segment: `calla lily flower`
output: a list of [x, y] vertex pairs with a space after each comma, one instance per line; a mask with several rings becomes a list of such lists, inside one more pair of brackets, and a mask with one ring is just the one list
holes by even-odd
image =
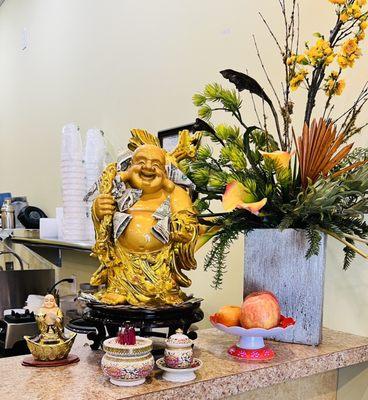
[[239, 181], [233, 181], [227, 185], [223, 198], [222, 202], [223, 206], [226, 211], [232, 211], [237, 208], [240, 209], [245, 209], [254, 214], [254, 215], [258, 215], [260, 210], [264, 207], [267, 202], [267, 197], [259, 201], [255, 201], [254, 197]]
[[282, 151], [266, 152], [259, 150], [261, 151], [259, 151], [265, 160], [267, 158], [274, 161], [277, 168], [284, 169], [289, 168], [291, 158], [294, 153], [294, 152], [288, 153], [290, 152]]
[[257, 202], [249, 203], [245, 203], [238, 205], [237, 209], [238, 208], [245, 209], [255, 215], [259, 215], [260, 210], [264, 207], [267, 202], [267, 198], [263, 198], [263, 199]]

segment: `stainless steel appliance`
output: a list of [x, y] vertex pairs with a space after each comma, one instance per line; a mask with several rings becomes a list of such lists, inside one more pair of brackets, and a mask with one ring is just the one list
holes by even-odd
[[11, 203], [11, 198], [6, 198], [8, 199], [5, 199], [3, 204], [1, 208], [1, 224], [3, 229], [11, 229], [15, 228], [15, 209], [13, 205]]
[[[28, 352], [23, 336], [37, 334], [37, 329], [35, 320], [33, 314], [22, 309], [27, 299], [28, 295], [32, 294], [37, 295], [45, 295], [50, 288], [54, 285], [55, 279], [55, 271], [51, 264], [36, 255], [28, 249], [21, 245], [17, 245], [17, 252], [3, 242], [0, 242], [0, 256], [4, 256], [5, 262], [0, 262], [0, 355], [9, 355], [24, 354]], [[12, 259], [13, 257], [19, 261], [14, 263]], [[11, 309], [17, 309], [13, 313]], [[10, 309], [10, 312], [4, 312]]]
[[33, 336], [38, 334], [38, 332], [34, 314], [26, 310], [20, 309], [18, 310], [6, 310], [5, 313], [4, 319], [0, 321], [0, 354], [4, 356], [8, 356], [29, 353], [23, 337], [25, 335]]
[[39, 268], [29, 269], [24, 269], [24, 264], [22, 258], [15, 252], [11, 248], [1, 251], [0, 249], [0, 255], [10, 255], [18, 260], [20, 269], [15, 269], [12, 261], [5, 262], [5, 268], [0, 266], [0, 318], [3, 317], [4, 310], [8, 309], [21, 308], [24, 306], [29, 294], [44, 295], [54, 285], [55, 279], [55, 273], [54, 269], [43, 269]]
[[21, 308], [24, 306], [29, 294], [45, 295], [50, 287], [52, 287], [55, 281], [55, 270], [45, 270], [47, 269], [39, 270], [35, 269], [31, 270], [0, 271], [0, 318], [2, 318], [5, 309]]

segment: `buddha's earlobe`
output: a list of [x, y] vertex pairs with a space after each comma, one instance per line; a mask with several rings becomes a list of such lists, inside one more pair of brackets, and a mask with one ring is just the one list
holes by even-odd
[[175, 184], [170, 180], [168, 178], [164, 178], [163, 182], [163, 186], [164, 190], [170, 193], [172, 193], [173, 192], [175, 188]]

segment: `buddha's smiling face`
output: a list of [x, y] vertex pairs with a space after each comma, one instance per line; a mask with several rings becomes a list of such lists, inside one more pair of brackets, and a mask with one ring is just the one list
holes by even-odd
[[43, 307], [49, 309], [53, 308], [57, 306], [55, 300], [54, 296], [50, 294], [49, 294], [45, 296], [43, 304]]
[[166, 177], [165, 162], [165, 155], [163, 150], [156, 146], [152, 145], [143, 145], [138, 148], [133, 155], [132, 164], [130, 168], [130, 184], [137, 189], [141, 189], [145, 194], [154, 193], [162, 189], [164, 185], [164, 181]]

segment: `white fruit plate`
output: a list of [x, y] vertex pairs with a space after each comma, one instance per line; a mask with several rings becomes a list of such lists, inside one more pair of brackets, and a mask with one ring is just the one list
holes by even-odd
[[265, 345], [264, 341], [264, 337], [270, 335], [280, 335], [287, 330], [292, 329], [295, 324], [295, 320], [289, 317], [287, 318], [282, 315], [278, 326], [270, 329], [256, 328], [247, 329], [240, 326], [233, 326], [229, 327], [218, 322], [217, 321], [216, 315], [211, 315], [210, 320], [211, 324], [216, 328], [228, 334], [240, 337], [239, 341], [228, 349], [228, 353], [233, 357], [240, 360], [257, 361], [268, 361], [274, 358], [275, 354], [273, 350]]

